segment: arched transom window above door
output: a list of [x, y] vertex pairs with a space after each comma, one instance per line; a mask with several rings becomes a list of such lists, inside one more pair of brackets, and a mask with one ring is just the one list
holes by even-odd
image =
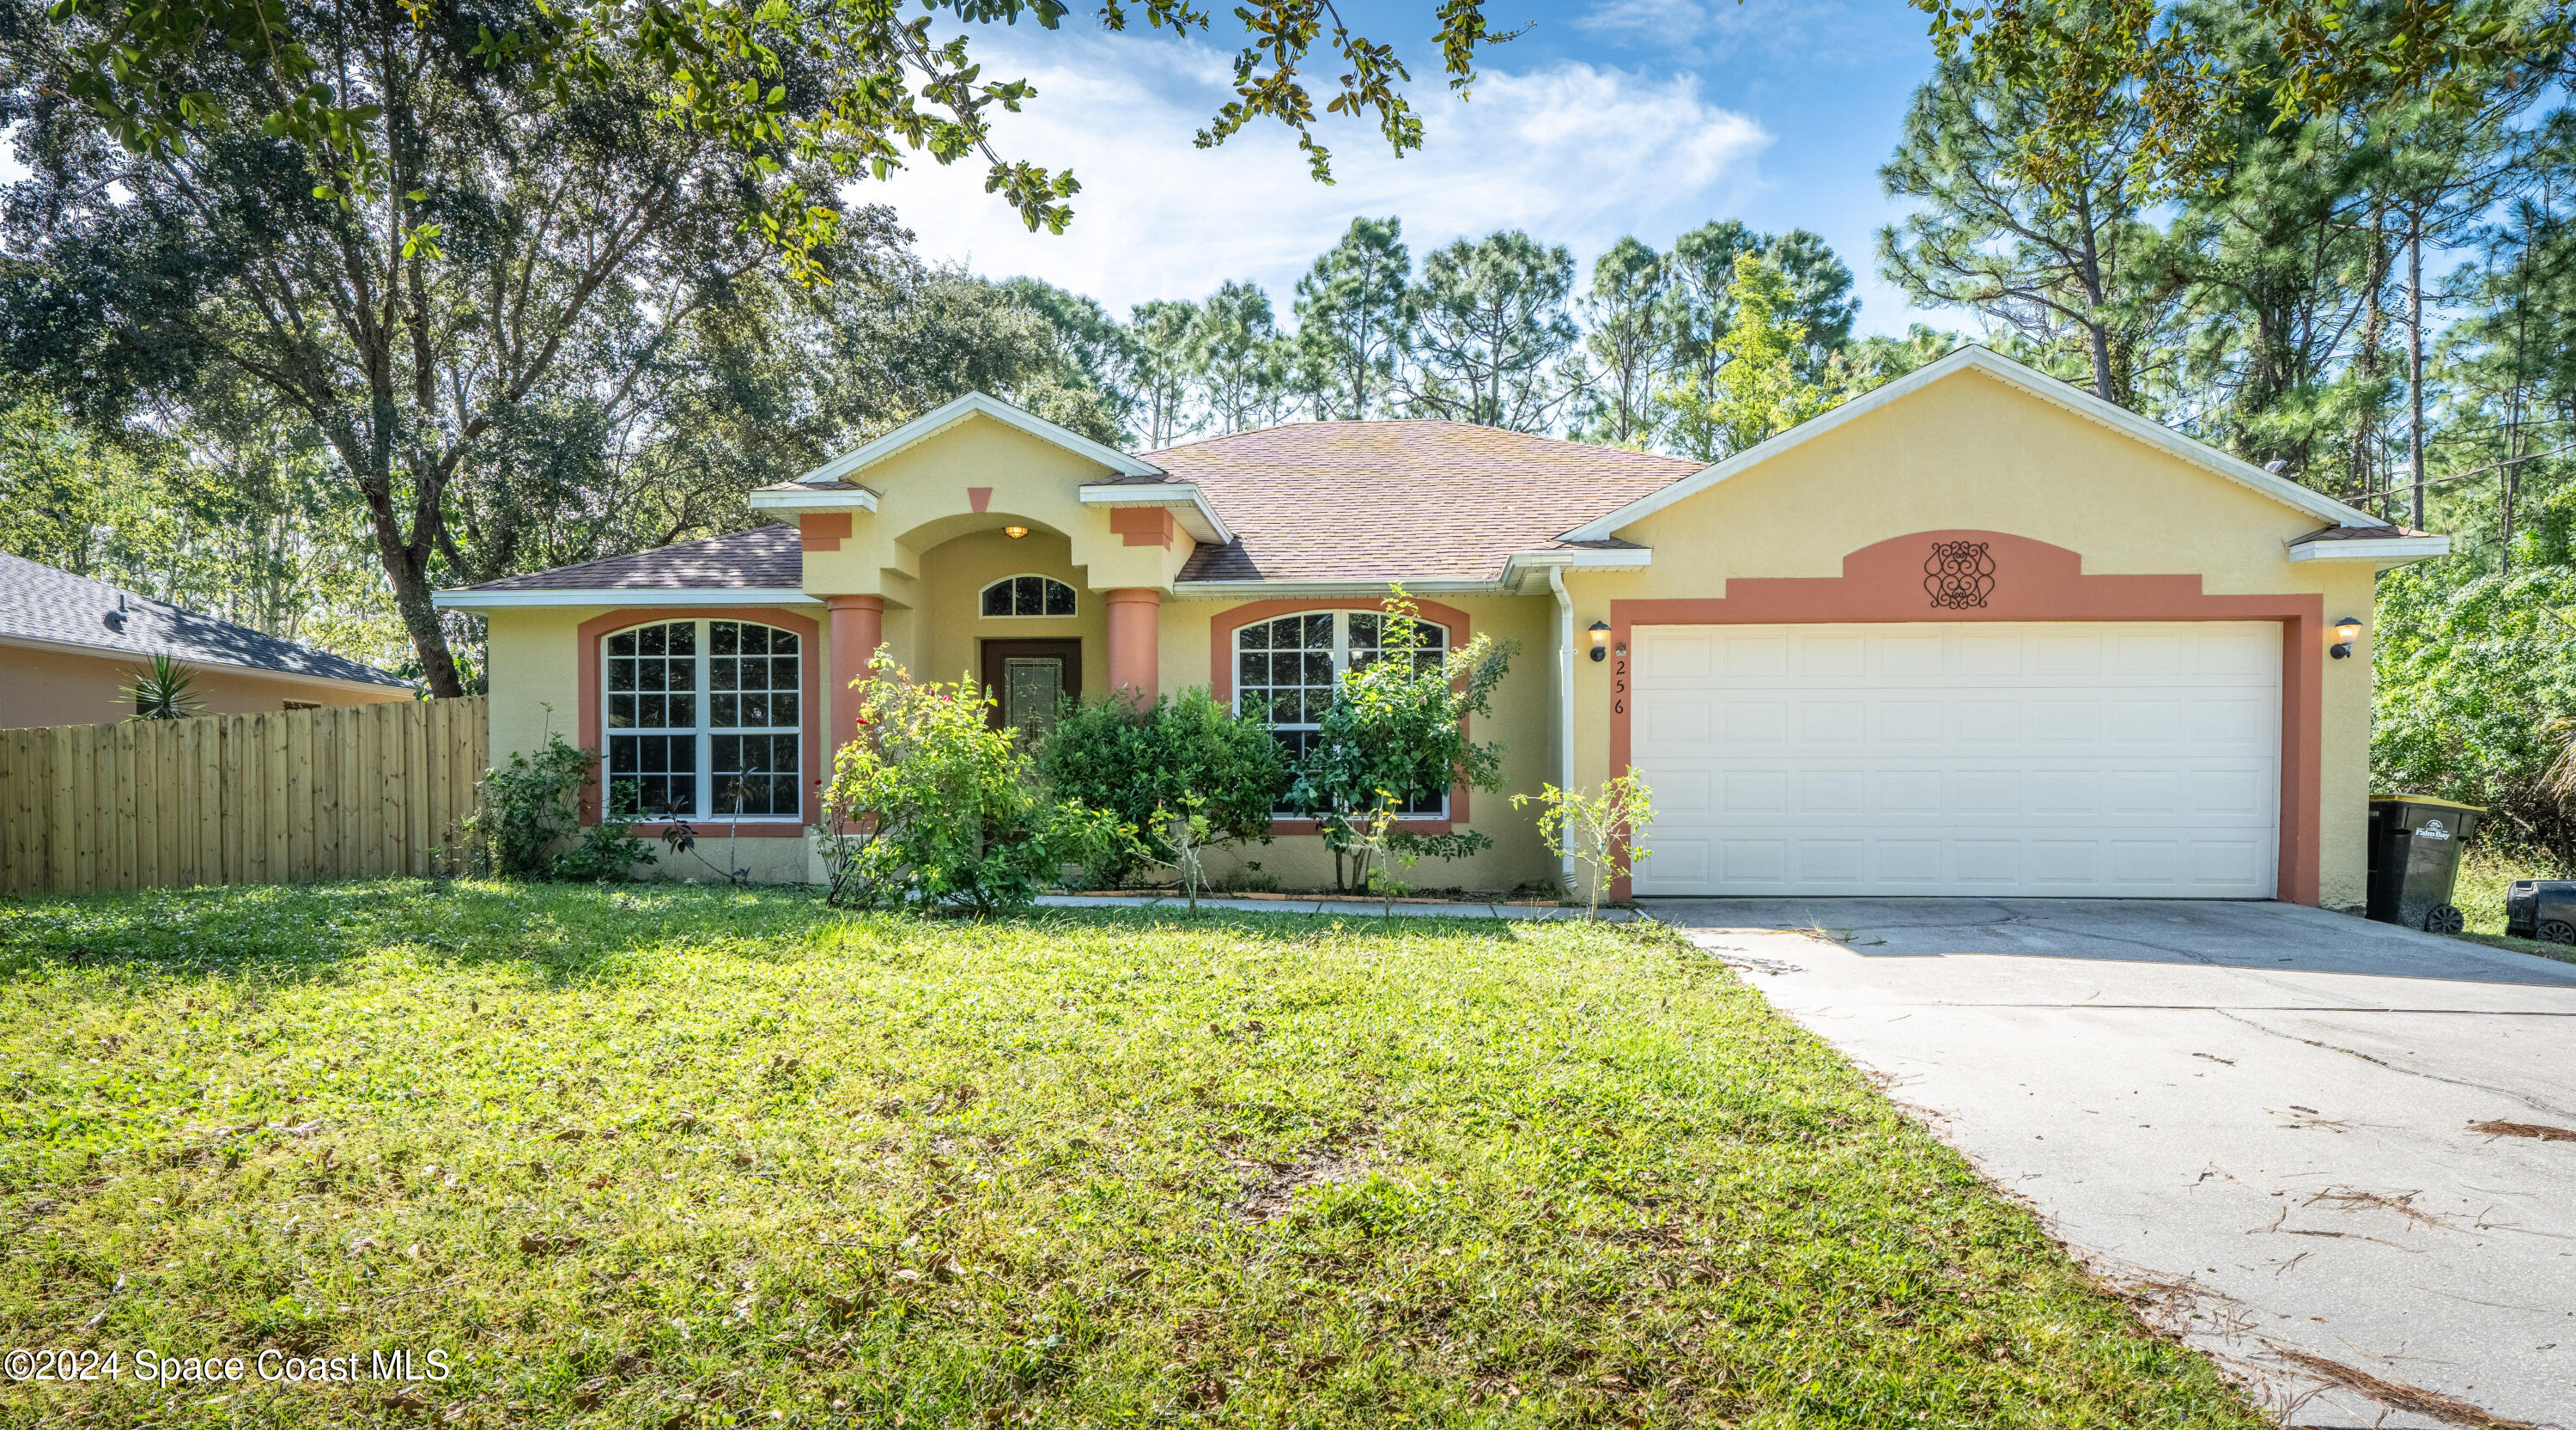
[[752, 622], [715, 619], [658, 622], [615, 633], [602, 642], [606, 797], [609, 810], [650, 818], [801, 819], [802, 649], [798, 633]]
[[1000, 579], [984, 587], [981, 594], [980, 614], [985, 617], [1062, 617], [1077, 615], [1077, 598], [1074, 588], [1062, 581], [1040, 575], [1022, 574]]
[[[1282, 616], [1241, 626], [1235, 633], [1236, 711], [1267, 716], [1284, 757], [1294, 766], [1315, 747], [1321, 722], [1342, 672], [1366, 665], [1383, 656], [1388, 617], [1374, 611], [1319, 611]], [[1436, 667], [1448, 654], [1448, 631], [1432, 621], [1418, 621], [1417, 668]], [[1438, 817], [1446, 811], [1446, 792], [1417, 792], [1402, 812], [1416, 817]]]

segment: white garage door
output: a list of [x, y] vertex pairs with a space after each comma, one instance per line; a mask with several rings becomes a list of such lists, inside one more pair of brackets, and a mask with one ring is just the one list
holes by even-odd
[[2277, 859], [2280, 636], [2277, 624], [1927, 624], [1636, 628], [1632, 760], [1651, 783], [1655, 812], [1633, 888], [1639, 896], [1797, 894], [2272, 897]]

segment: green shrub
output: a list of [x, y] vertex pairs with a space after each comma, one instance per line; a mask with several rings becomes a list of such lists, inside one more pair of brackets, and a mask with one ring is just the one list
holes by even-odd
[[857, 738], [839, 750], [823, 809], [831, 902], [844, 907], [898, 907], [990, 915], [1026, 908], [1062, 862], [1098, 866], [1130, 857], [1136, 831], [1113, 812], [1041, 797], [1033, 781], [1030, 754], [1012, 733], [989, 726], [986, 699], [971, 674], [956, 684], [916, 684], [880, 649], [861, 692]]
[[1139, 831], [1135, 853], [1088, 871], [1095, 882], [1112, 887], [1128, 882], [1141, 864], [1175, 866], [1182, 857], [1177, 823], [1194, 810], [1205, 830], [1192, 838], [1201, 846], [1267, 839], [1272, 817], [1288, 787], [1289, 773], [1265, 721], [1235, 716], [1200, 686], [1145, 707], [1114, 697], [1068, 707], [1038, 750], [1038, 775], [1056, 797], [1113, 813]]
[[507, 765], [487, 770], [481, 780], [481, 806], [465, 822], [466, 841], [479, 870], [504, 879], [579, 882], [624, 881], [635, 864], [656, 862], [646, 842], [632, 836], [636, 812], [631, 803], [603, 810], [599, 823], [584, 827], [578, 821], [580, 794], [597, 781], [598, 753], [572, 746], [558, 733], [549, 733], [547, 745], [532, 758], [524, 752], [512, 753]]
[[1469, 740], [1467, 717], [1488, 715], [1491, 694], [1507, 671], [1513, 647], [1480, 635], [1436, 664], [1429, 661], [1416, 620], [1419, 610], [1398, 585], [1384, 604], [1383, 658], [1344, 672], [1323, 718], [1313, 751], [1296, 772], [1289, 803], [1317, 820], [1343, 888], [1382, 886], [1386, 876], [1371, 871], [1398, 856], [1404, 864], [1422, 856], [1459, 858], [1492, 845], [1490, 837], [1467, 829], [1441, 835], [1414, 834], [1374, 817], [1383, 809], [1445, 793], [1460, 782], [1481, 790], [1498, 787], [1504, 746]]
[[2561, 868], [2576, 857], [2576, 819], [2548, 776], [2576, 716], [2576, 571], [2548, 567], [2507, 577], [2487, 574], [2453, 586], [2439, 570], [2418, 567], [2390, 573], [2380, 579], [2376, 621], [2376, 691], [2372, 743], [2373, 778], [2380, 791], [2428, 794], [2487, 807], [2492, 813], [2478, 840], [2544, 857]]

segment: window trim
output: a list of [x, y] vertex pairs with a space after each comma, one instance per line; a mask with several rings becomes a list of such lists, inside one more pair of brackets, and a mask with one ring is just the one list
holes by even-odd
[[[1211, 618], [1211, 694], [1230, 711], [1234, 708], [1236, 692], [1235, 639], [1241, 628], [1287, 615], [1329, 612], [1382, 612], [1385, 603], [1381, 598], [1347, 597], [1256, 601], [1226, 609]], [[1449, 651], [1460, 650], [1471, 640], [1471, 623], [1466, 611], [1443, 603], [1415, 598], [1418, 619], [1446, 630]], [[1469, 789], [1462, 781], [1449, 792], [1447, 816], [1401, 818], [1402, 828], [1413, 833], [1447, 833], [1470, 822]], [[1272, 835], [1320, 834], [1318, 822], [1308, 819], [1273, 819]]]
[[[1081, 614], [1081, 588], [1070, 581], [1043, 572], [1023, 571], [1005, 575], [985, 583], [977, 589], [977, 619], [984, 621], [1033, 621], [1078, 619]], [[994, 588], [1024, 578], [1034, 578], [1066, 588], [1074, 599], [1074, 610], [1065, 613], [1024, 615], [985, 615], [983, 608], [985, 596]]]
[[[576, 656], [580, 667], [577, 743], [594, 756], [604, 782], [607, 749], [604, 718], [605, 642], [608, 636], [630, 628], [679, 620], [739, 620], [771, 626], [794, 633], [800, 641], [800, 703], [799, 758], [805, 781], [799, 816], [757, 815], [740, 817], [737, 833], [742, 837], [798, 837], [821, 820], [820, 791], [813, 778], [829, 766], [820, 758], [822, 666], [829, 657], [821, 648], [821, 624], [813, 618], [774, 607], [639, 607], [611, 611], [582, 622], [576, 630]], [[598, 824], [603, 783], [593, 782], [582, 791], [579, 819], [585, 827]], [[669, 822], [649, 821], [636, 825], [637, 834], [652, 837], [670, 828]], [[715, 815], [693, 819], [693, 827], [736, 824], [731, 816]]]

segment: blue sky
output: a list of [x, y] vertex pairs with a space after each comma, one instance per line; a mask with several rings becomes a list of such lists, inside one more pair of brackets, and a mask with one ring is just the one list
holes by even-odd
[[1396, 160], [1367, 127], [1327, 117], [1318, 134], [1334, 149], [1339, 184], [1320, 187], [1275, 125], [1243, 133], [1213, 153], [1195, 150], [1191, 137], [1227, 95], [1230, 49], [1223, 34], [1182, 40], [1151, 29], [1109, 36], [1082, 18], [1051, 34], [1029, 25], [979, 28], [973, 39], [990, 75], [1030, 77], [1039, 97], [995, 126], [1004, 156], [1072, 167], [1084, 185], [1068, 235], [1031, 235], [981, 187], [981, 167], [922, 165], [885, 183], [855, 185], [851, 197], [892, 203], [928, 253], [998, 277], [1028, 272], [1100, 299], [1118, 313], [1145, 299], [1199, 297], [1228, 277], [1262, 282], [1284, 309], [1294, 277], [1357, 215], [1399, 215], [1416, 255], [1451, 239], [1514, 226], [1571, 248], [1582, 266], [1624, 233], [1666, 247], [1675, 234], [1720, 217], [1775, 231], [1802, 226], [1821, 232], [1859, 276], [1862, 332], [1899, 332], [1911, 318], [1965, 327], [1964, 315], [1912, 313], [1874, 274], [1875, 230], [1900, 214], [1881, 194], [1876, 173], [1893, 147], [1905, 105], [1932, 65], [1922, 14], [1895, 0], [1487, 0], [1494, 27], [1533, 23], [1527, 36], [1490, 51], [1471, 101], [1444, 92], [1428, 38], [1432, 0], [1386, 0], [1342, 12], [1363, 32], [1395, 41], [1419, 78], [1412, 91], [1430, 134], [1424, 151]]

